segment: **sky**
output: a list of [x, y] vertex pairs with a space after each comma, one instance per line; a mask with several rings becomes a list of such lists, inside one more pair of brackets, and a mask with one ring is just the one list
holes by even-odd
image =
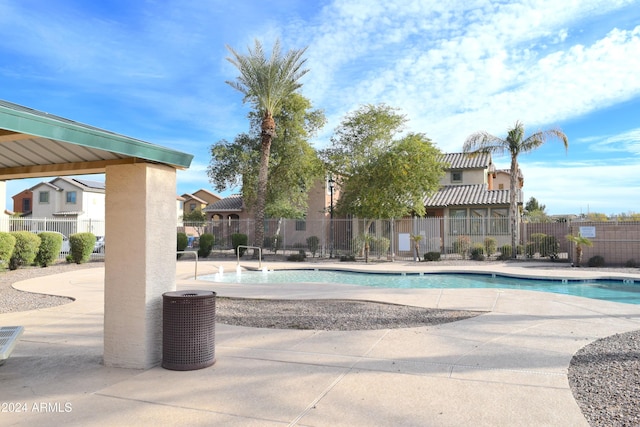
[[[203, 188], [217, 193], [206, 174], [212, 144], [247, 131], [250, 105], [242, 104], [243, 96], [225, 82], [237, 78], [237, 70], [228, 60], [227, 44], [242, 54], [259, 39], [269, 53], [274, 40], [280, 39], [284, 51], [305, 48], [306, 73], [300, 93], [325, 112], [328, 124], [311, 142], [317, 149], [325, 148], [345, 115], [366, 104], [388, 104], [407, 116], [407, 131], [425, 133], [443, 153], [461, 152], [466, 137], [482, 130], [504, 139], [517, 120], [525, 125], [526, 134], [558, 127], [570, 138], [567, 152], [559, 140], [550, 140], [536, 151], [518, 157], [524, 177], [524, 200], [534, 197], [550, 214], [619, 213], [640, 212], [640, 0], [527, 0], [507, 1], [457, 0], [274, 0], [270, 1], [182, 0], [0, 0], [0, 99], [195, 155], [190, 169], [178, 172], [177, 194], [191, 193]], [[12, 210], [11, 196], [44, 180], [12, 180], [7, 183], [7, 208]], [[510, 168], [509, 156], [493, 156], [497, 168]], [[238, 187], [219, 193], [223, 196], [241, 191]]]

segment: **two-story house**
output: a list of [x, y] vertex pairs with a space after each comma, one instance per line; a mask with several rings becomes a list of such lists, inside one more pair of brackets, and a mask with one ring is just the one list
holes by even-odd
[[[29, 189], [33, 196], [31, 217], [35, 222], [32, 228], [39, 230], [49, 230], [53, 229], [61, 232], [67, 236], [74, 233], [88, 231], [100, 236], [104, 236], [105, 202], [105, 183], [101, 182], [69, 177], [59, 177], [50, 181], [37, 184]], [[47, 225], [47, 219], [57, 221], [57, 225], [52, 228]]]
[[201, 189], [193, 193], [186, 193], [182, 195], [183, 201], [183, 215], [187, 215], [196, 210], [202, 210], [206, 207], [221, 200], [222, 197], [205, 189]]
[[[486, 236], [504, 236], [499, 243], [507, 243], [509, 234], [510, 174], [510, 170], [495, 170], [490, 153], [473, 156], [463, 153], [449, 153], [444, 155], [443, 161], [448, 165], [445, 176], [441, 180], [441, 188], [434, 194], [424, 199], [427, 217], [446, 219], [440, 222], [440, 235], [448, 237], [466, 235], [475, 241], [481, 241]], [[516, 199], [518, 206], [522, 206], [522, 193], [523, 179], [519, 172]]]

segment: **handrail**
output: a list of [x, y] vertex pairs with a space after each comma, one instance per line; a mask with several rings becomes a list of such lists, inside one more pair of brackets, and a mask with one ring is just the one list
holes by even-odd
[[262, 250], [260, 247], [254, 246], [238, 245], [237, 248], [237, 265], [239, 265], [240, 251], [239, 249], [241, 248], [254, 249], [258, 249], [259, 255], [259, 267], [257, 268], [261, 268], [261, 263], [262, 257], [261, 252], [262, 254]]
[[195, 265], [194, 280], [197, 279], [198, 259], [198, 251], [177, 251], [178, 254], [193, 254], [195, 257]]

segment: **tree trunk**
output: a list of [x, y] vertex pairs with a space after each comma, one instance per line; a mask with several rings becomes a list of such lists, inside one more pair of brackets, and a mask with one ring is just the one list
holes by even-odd
[[[275, 134], [275, 122], [270, 112], [266, 111], [264, 117], [263, 116], [261, 138], [261, 151], [260, 166], [258, 178], [258, 185], [256, 197], [255, 214], [255, 223], [254, 246], [262, 248], [264, 241], [264, 223], [269, 163], [271, 142]], [[258, 256], [258, 251], [254, 250], [253, 257], [255, 260]]]
[[512, 155], [511, 163], [510, 184], [510, 217], [511, 233], [512, 259], [517, 259], [517, 233], [518, 235], [517, 224], [517, 178], [518, 168], [517, 155]]

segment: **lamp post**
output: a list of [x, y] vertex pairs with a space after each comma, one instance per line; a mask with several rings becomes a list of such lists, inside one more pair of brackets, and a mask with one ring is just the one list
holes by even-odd
[[334, 258], [333, 257], [334, 235], [334, 226], [333, 221], [334, 211], [334, 200], [333, 198], [335, 181], [331, 175], [330, 175], [328, 180], [328, 184], [330, 192], [330, 234], [329, 243], [330, 259]]

